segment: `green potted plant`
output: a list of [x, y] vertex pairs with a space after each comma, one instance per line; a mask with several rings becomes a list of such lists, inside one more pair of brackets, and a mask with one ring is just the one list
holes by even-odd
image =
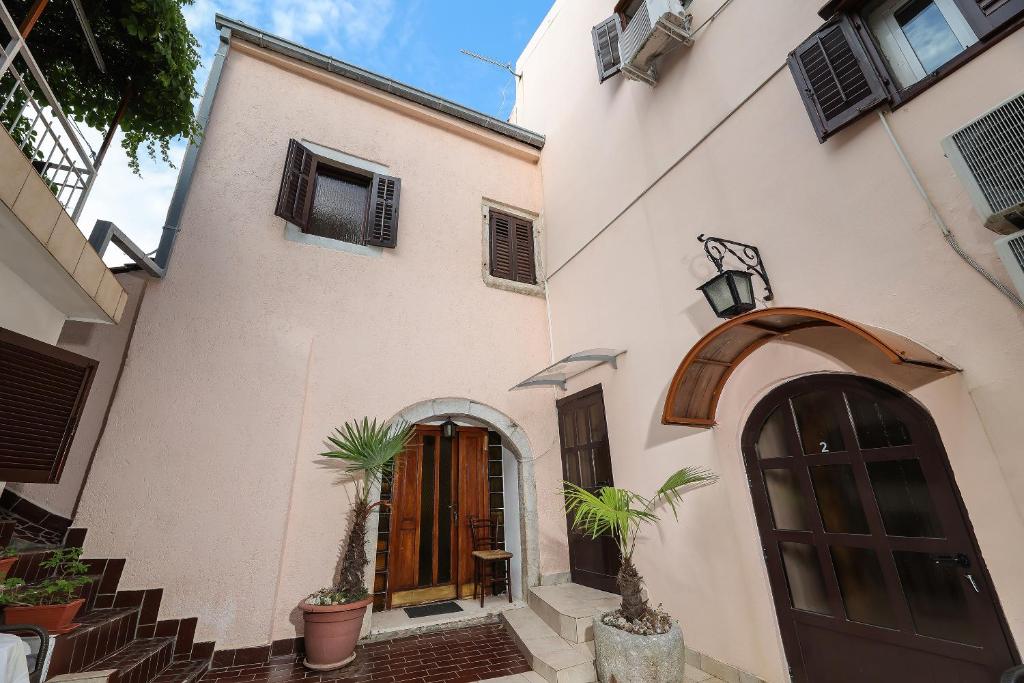
[[6, 578], [11, 569], [17, 561], [19, 551], [13, 546], [8, 546], [0, 551], [0, 581]]
[[596, 664], [599, 681], [643, 681], [647, 683], [667, 683], [682, 680], [685, 662], [681, 628], [660, 606], [652, 609], [644, 595], [643, 579], [632, 562], [636, 541], [642, 526], [659, 522], [658, 508], [666, 504], [678, 519], [678, 506], [685, 491], [717, 480], [717, 476], [702, 468], [686, 467], [672, 474], [653, 496], [648, 498], [627, 489], [604, 487], [595, 493], [569, 482], [564, 482], [565, 509], [571, 517], [573, 528], [593, 538], [609, 534], [616, 542], [622, 561], [617, 577], [622, 600], [619, 609], [594, 617]]
[[30, 584], [19, 578], [9, 578], [0, 585], [0, 605], [4, 605], [4, 624], [33, 624], [47, 629], [53, 634], [63, 634], [78, 626], [72, 622], [84, 603], [84, 599], [78, 597], [79, 589], [93, 580], [86, 576], [89, 567], [80, 560], [82, 548], [59, 548], [50, 552], [49, 556], [39, 564], [43, 568], [49, 570], [49, 576], [37, 582]]
[[371, 504], [369, 496], [395, 458], [407, 447], [414, 429], [405, 423], [386, 425], [364, 418], [360, 421], [347, 422], [326, 439], [332, 449], [320, 455], [343, 461], [346, 480], [356, 484], [356, 494], [349, 517], [349, 528], [335, 585], [312, 594], [300, 602], [304, 620], [305, 667], [320, 671], [338, 669], [355, 659], [355, 649], [365, 612], [372, 600], [364, 579], [368, 558], [366, 551], [366, 522], [371, 511], [379, 502]]

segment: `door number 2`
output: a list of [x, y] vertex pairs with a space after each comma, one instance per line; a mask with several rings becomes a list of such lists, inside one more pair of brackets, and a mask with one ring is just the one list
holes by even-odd
[[827, 442], [821, 441], [823, 442], [819, 442], [820, 448], [820, 453], [829, 453], [829, 450]]

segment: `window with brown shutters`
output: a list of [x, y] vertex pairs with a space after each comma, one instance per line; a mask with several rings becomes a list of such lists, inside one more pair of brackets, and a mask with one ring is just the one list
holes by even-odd
[[981, 41], [985, 40], [1012, 22], [1024, 16], [1024, 0], [953, 0]]
[[75, 434], [97, 365], [96, 361], [0, 328], [0, 481], [42, 483], [58, 483], [68, 452]]
[[536, 261], [533, 234], [533, 222], [526, 219], [491, 209], [489, 213], [490, 274], [495, 277], [525, 284], [536, 284]]
[[392, 248], [397, 246], [401, 179], [348, 165], [314, 152], [309, 146], [290, 139], [275, 214], [299, 227], [306, 234], [350, 243]]
[[821, 142], [870, 111], [888, 99], [888, 92], [849, 17], [842, 14], [823, 26], [789, 55], [788, 63], [801, 94], [813, 126]]
[[620, 71], [620, 54], [618, 45], [620, 34], [620, 19], [618, 15], [613, 15], [592, 28], [592, 37], [600, 83], [603, 82]]

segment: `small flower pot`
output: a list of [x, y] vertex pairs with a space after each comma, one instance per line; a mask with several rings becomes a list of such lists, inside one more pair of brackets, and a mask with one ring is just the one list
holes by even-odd
[[683, 680], [685, 665], [685, 655], [682, 632], [677, 622], [666, 634], [646, 635], [633, 634], [605, 624], [601, 615], [593, 617], [596, 655], [595, 663], [599, 682], [606, 683], [617, 681], [629, 681], [633, 683], [674, 683]]
[[4, 580], [7, 576], [10, 570], [14, 565], [17, 561], [18, 557], [10, 557], [8, 558], [0, 559], [0, 581]]
[[37, 625], [48, 630], [51, 634], [57, 635], [66, 633], [78, 627], [72, 621], [86, 601], [80, 598], [66, 604], [29, 606], [7, 606], [4, 610], [4, 623], [8, 625], [21, 624]]
[[304, 600], [298, 605], [303, 611], [304, 623], [305, 667], [318, 671], [328, 671], [343, 667], [355, 659], [355, 648], [361, 628], [364, 614], [372, 599], [368, 597], [360, 601], [341, 605], [311, 605]]

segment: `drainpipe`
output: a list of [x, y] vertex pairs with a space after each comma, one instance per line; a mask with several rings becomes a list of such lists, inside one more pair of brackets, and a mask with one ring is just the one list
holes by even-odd
[[1012, 290], [987, 270], [963, 249], [932, 201], [894, 134], [884, 113], [879, 109], [878, 114], [883, 127], [901, 162], [911, 179], [917, 191], [927, 206], [933, 221], [940, 230], [944, 239], [955, 253], [1015, 305], [1020, 309], [1024, 309], [1024, 301]]

